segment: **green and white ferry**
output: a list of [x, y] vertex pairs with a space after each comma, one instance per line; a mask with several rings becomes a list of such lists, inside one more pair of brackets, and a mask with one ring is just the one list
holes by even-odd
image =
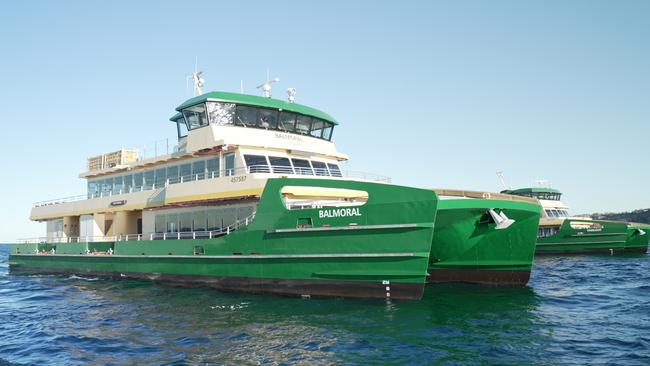
[[569, 207], [560, 201], [562, 193], [555, 189], [547, 187], [533, 187], [511, 190], [504, 190], [502, 193], [527, 197], [538, 199], [543, 209], [538, 228], [536, 254], [589, 253], [595, 253], [646, 252], [648, 247], [650, 225], [604, 220], [596, 220], [586, 217], [573, 217], [569, 215]]
[[[89, 275], [148, 279], [163, 282], [205, 285], [223, 290], [303, 296], [327, 296], [420, 299], [427, 282], [460, 281], [521, 286], [528, 281], [534, 249], [534, 233], [540, 213], [537, 202], [520, 198], [502, 200], [460, 192], [446, 192], [444, 210], [439, 210], [440, 201], [435, 191], [392, 185], [387, 177], [342, 171], [339, 164], [348, 157], [337, 150], [332, 138], [337, 121], [324, 112], [294, 102], [295, 89], [289, 88], [289, 101], [271, 99], [269, 81], [263, 85], [264, 97], [225, 92], [202, 93], [197, 81], [198, 96], [181, 103], [171, 120], [178, 134], [178, 144], [172, 152], [144, 159], [134, 150], [121, 150], [88, 159], [88, 170], [79, 176], [87, 180], [86, 195], [35, 203], [30, 219], [46, 223], [46, 237], [23, 240], [12, 246], [9, 262], [11, 272]], [[434, 224], [441, 228], [434, 239]], [[437, 222], [436, 215], [447, 219]]]

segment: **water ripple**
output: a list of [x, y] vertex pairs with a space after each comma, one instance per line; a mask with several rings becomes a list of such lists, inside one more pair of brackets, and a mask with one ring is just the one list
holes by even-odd
[[110, 280], [93, 277], [61, 276], [16, 276], [8, 273], [6, 246], [0, 245], [0, 365], [106, 365], [152, 364], [171, 365], [223, 364], [407, 364], [521, 364], [544, 365], [567, 364], [650, 364], [650, 255], [613, 256], [579, 256], [538, 258], [529, 287], [519, 289], [502, 289], [463, 285], [441, 285], [427, 288], [423, 301], [342, 300], [338, 299], [312, 300], [222, 293], [210, 289], [163, 286], [146, 281]]

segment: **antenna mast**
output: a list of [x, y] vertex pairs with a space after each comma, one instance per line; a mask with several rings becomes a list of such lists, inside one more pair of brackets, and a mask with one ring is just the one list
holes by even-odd
[[256, 87], [258, 89], [262, 89], [262, 93], [264, 97], [269, 98], [271, 98], [271, 92], [270, 94], [271, 88], [271, 84], [280, 81], [280, 79], [276, 77], [272, 80], [269, 80], [269, 70], [267, 67], [267, 76], [266, 81], [262, 84]]
[[503, 189], [504, 190], [509, 189], [505, 182], [504, 175], [503, 171], [497, 171], [496, 174], [498, 178]]
[[198, 71], [198, 57], [196, 57], [195, 62], [195, 69], [193, 73], [189, 76], [188, 75], [188, 80], [192, 78], [194, 85], [194, 96], [198, 96], [203, 94], [203, 89], [202, 89], [205, 85], [205, 80], [200, 76], [204, 73], [202, 71]]

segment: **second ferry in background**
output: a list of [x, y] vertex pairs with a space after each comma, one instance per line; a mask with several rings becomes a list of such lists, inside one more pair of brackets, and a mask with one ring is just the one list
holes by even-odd
[[543, 208], [538, 230], [536, 254], [605, 253], [635, 252], [646, 253], [650, 236], [650, 225], [604, 220], [594, 220], [590, 218], [569, 216], [569, 207], [560, 201], [562, 193], [554, 188], [541, 186], [501, 191], [503, 193], [538, 199]]

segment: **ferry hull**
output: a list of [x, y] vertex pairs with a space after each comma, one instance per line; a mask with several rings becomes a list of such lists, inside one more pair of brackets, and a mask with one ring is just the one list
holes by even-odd
[[562, 224], [558, 232], [551, 236], [538, 238], [536, 249], [536, 255], [571, 254], [608, 254], [631, 253], [643, 253], [647, 251], [648, 243], [648, 233], [641, 235], [637, 227], [628, 227], [627, 223], [623, 222], [596, 220], [583, 221], [590, 224], [599, 224], [603, 227], [597, 232], [580, 229], [571, 228], [571, 222], [581, 222], [580, 220], [566, 219]]
[[[302, 179], [270, 179], [267, 183], [254, 220], [246, 227], [222, 237], [212, 239], [125, 241], [105, 243], [16, 244], [11, 247], [10, 270], [16, 273], [48, 273], [137, 278], [186, 285], [204, 285], [227, 291], [289, 295], [410, 299], [421, 299], [426, 280], [438, 199], [432, 191], [367, 182]], [[289, 210], [284, 206], [280, 192], [286, 186], [337, 188], [362, 190], [368, 193], [368, 201], [352, 216], [330, 217], [317, 208]], [[113, 254], [91, 254], [99, 249], [103, 253], [109, 249]], [[304, 228], [305, 221], [312, 223]]]
[[[532, 203], [505, 200], [487, 199], [451, 199], [439, 201], [429, 269], [428, 283], [455, 282], [463, 282], [497, 286], [525, 286], [529, 280], [534, 258], [536, 231], [540, 215], [540, 206]], [[497, 229], [495, 223], [489, 220], [489, 208], [504, 213], [515, 222], [505, 229]]]

